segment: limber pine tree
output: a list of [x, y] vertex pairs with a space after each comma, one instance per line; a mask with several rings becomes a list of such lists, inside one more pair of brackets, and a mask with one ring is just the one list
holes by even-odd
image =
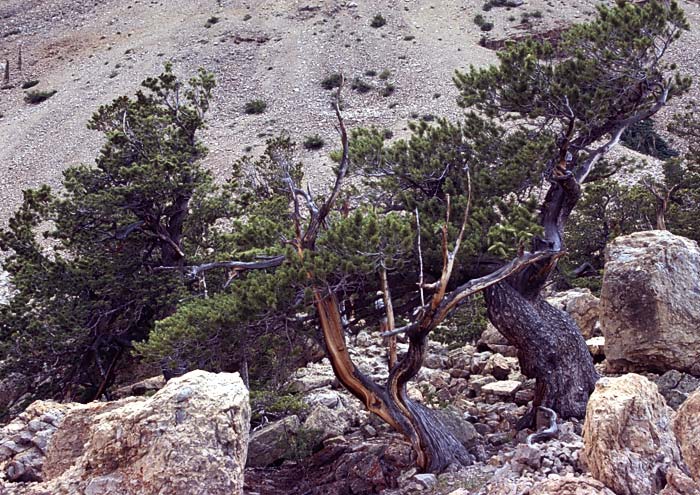
[[[583, 339], [572, 320], [551, 307], [539, 294], [565, 250], [563, 232], [567, 219], [581, 196], [581, 185], [591, 178], [600, 159], [618, 144], [621, 135], [629, 126], [648, 118], [663, 108], [669, 100], [687, 90], [691, 81], [675, 72], [675, 67], [664, 61], [668, 48], [689, 25], [676, 2], [651, 1], [643, 4], [619, 2], [613, 7], [599, 6], [597, 20], [570, 28], [556, 48], [545, 42], [530, 41], [510, 46], [500, 53], [498, 65], [456, 74], [455, 81], [460, 91], [462, 105], [502, 119], [510, 119], [553, 136], [555, 144], [547, 162], [546, 177], [550, 184], [541, 208], [540, 221], [545, 234], [533, 240], [532, 251], [550, 250], [550, 256], [505, 281], [484, 290], [489, 319], [517, 350], [523, 374], [537, 379], [532, 413], [539, 404], [552, 408], [563, 417], [582, 417], [597, 376]], [[531, 424], [533, 417], [531, 413], [522, 424]]]
[[[340, 196], [350, 168], [350, 144], [343, 120], [336, 104], [336, 111], [343, 148], [334, 183], [324, 202], [319, 207], [310, 191], [302, 189], [291, 175], [286, 174], [284, 179], [289, 185], [295, 236], [289, 242], [295, 249], [300, 260], [311, 259], [306, 267], [312, 299], [328, 357], [338, 380], [372, 412], [409, 440], [416, 453], [416, 462], [421, 469], [438, 472], [453, 464], [470, 464], [474, 458], [452, 432], [441, 411], [429, 408], [409, 398], [406, 387], [408, 383], [420, 370], [427, 350], [429, 334], [470, 296], [551, 255], [549, 252], [525, 253], [492, 273], [469, 281], [449, 291], [450, 283], [462, 242], [470, 222], [471, 190], [469, 170], [464, 170], [466, 190], [455, 238], [450, 238], [452, 208], [448, 194], [443, 210], [446, 216], [439, 230], [442, 265], [439, 278], [431, 283], [421, 283], [420, 292], [430, 291], [427, 300], [421, 300], [413, 314], [413, 321], [398, 329], [394, 328], [394, 307], [390, 290], [387, 264], [402, 256], [396, 242], [392, 250], [385, 241], [395, 228], [405, 233], [405, 219], [396, 218], [383, 228], [372, 224], [354, 241], [342, 235], [344, 221], [337, 219], [329, 225], [330, 216]], [[390, 352], [388, 379], [382, 384], [375, 382], [353, 363], [345, 339], [344, 311], [339, 295], [344, 284], [332, 284], [333, 274], [320, 260], [335, 248], [333, 240], [346, 247], [345, 257], [376, 258], [375, 268], [379, 278], [387, 326], [387, 338], [402, 333], [408, 337], [408, 350], [397, 358]], [[290, 170], [286, 159], [280, 155], [277, 160], [282, 171]], [[359, 213], [346, 221], [360, 225]], [[327, 235], [321, 234], [324, 224], [328, 229]]]
[[[203, 293], [192, 284], [203, 279], [194, 271], [183, 277], [172, 269], [205, 260], [208, 252], [222, 247], [214, 226], [216, 219], [233, 217], [235, 206], [228, 186], [222, 190], [214, 186], [211, 175], [200, 164], [207, 151], [198, 138], [214, 87], [213, 75], [203, 71], [184, 85], [167, 66], [159, 77], [147, 79], [134, 98], [121, 97], [100, 108], [88, 123], [90, 128], [104, 133], [105, 141], [95, 166], [80, 165], [65, 170], [63, 184], [66, 192], [53, 193], [48, 187], [25, 191], [23, 204], [0, 235], [0, 248], [7, 253], [5, 267], [11, 274], [17, 290], [9, 305], [0, 308], [0, 355], [6, 371], [10, 366], [26, 374], [46, 377], [35, 397], [91, 400], [105, 394], [135, 341], [146, 339], [155, 321], [171, 315], [180, 299]], [[243, 261], [238, 267], [239, 271], [251, 267]], [[46, 242], [38, 241], [43, 232]]]

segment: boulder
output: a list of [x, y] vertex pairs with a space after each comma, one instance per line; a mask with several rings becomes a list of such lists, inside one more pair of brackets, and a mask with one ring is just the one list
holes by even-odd
[[160, 375], [155, 377], [147, 378], [136, 383], [121, 387], [116, 390], [112, 393], [113, 397], [118, 399], [133, 396], [151, 395], [165, 386], [165, 381], [164, 376]]
[[483, 370], [483, 374], [493, 376], [498, 380], [507, 380], [512, 371], [518, 371], [519, 367], [517, 358], [511, 357], [506, 357], [499, 354], [494, 354], [489, 357]]
[[320, 363], [309, 363], [306, 367], [298, 369], [290, 378], [288, 384], [290, 391], [304, 393], [319, 388], [325, 387], [332, 384], [336, 379], [329, 361], [325, 359]]
[[682, 456], [689, 469], [692, 476], [696, 481], [700, 482], [700, 391], [696, 391], [688, 398], [678, 410], [673, 422], [673, 430], [679, 443]]
[[648, 495], [657, 494], [665, 484], [665, 473], [672, 466], [681, 467], [682, 463], [679, 449], [670, 427], [673, 410], [667, 406], [654, 383], [640, 375], [630, 374], [615, 378], [601, 378], [589, 400], [583, 431], [583, 459], [591, 475], [620, 495]]
[[296, 438], [301, 426], [298, 416], [293, 415], [268, 424], [251, 434], [248, 449], [248, 454], [247, 465], [251, 467], [264, 467], [275, 463], [291, 455], [296, 447]]
[[659, 495], [700, 495], [700, 483], [696, 482], [687, 476], [684, 472], [677, 468], [672, 466], [668, 471], [666, 475], [666, 485]]
[[697, 242], [663, 231], [645, 231], [617, 238], [608, 245], [606, 252], [606, 262], [600, 301], [601, 322], [606, 344], [606, 357], [611, 371], [647, 371], [664, 372], [673, 368], [700, 376], [700, 255]]
[[558, 476], [554, 476], [550, 479], [536, 483], [530, 490], [530, 495], [616, 495], [600, 481], [585, 475], [576, 477], [570, 474], [563, 477]]
[[[74, 405], [60, 404], [50, 401], [36, 401], [9, 424], [0, 429], [0, 473], [0, 477], [12, 482], [21, 481], [40, 481], [44, 479], [43, 468], [45, 457], [45, 453], [52, 437], [68, 412], [72, 409]], [[76, 456], [70, 456], [73, 461]]]
[[520, 388], [523, 382], [510, 380], [503, 380], [501, 381], [497, 381], [483, 385], [481, 389], [482, 394], [494, 396], [500, 400], [510, 400]]
[[477, 343], [477, 349], [480, 351], [489, 351], [501, 354], [505, 356], [513, 357], [517, 356], [517, 348], [511, 345], [503, 335], [498, 331], [494, 325], [489, 322], [486, 327]]
[[593, 295], [589, 289], [583, 288], [576, 288], [556, 293], [552, 296], [548, 297], [547, 300], [551, 305], [568, 313], [576, 323], [585, 339], [589, 339], [595, 336], [599, 331], [599, 299]]
[[342, 435], [350, 429], [350, 423], [345, 417], [334, 410], [322, 405], [317, 405], [310, 413], [301, 427], [312, 437], [308, 440], [313, 444], [313, 447], [320, 446], [325, 439]]
[[680, 372], [676, 370], [670, 370], [655, 380], [660, 392], [666, 400], [669, 406], [676, 409], [687, 399], [690, 394], [696, 390], [700, 389], [700, 378], [696, 378], [689, 374]]
[[44, 410], [38, 421], [26, 423], [29, 430], [50, 431], [42, 423], [55, 426], [45, 446], [46, 455], [41, 473], [44, 482], [27, 484], [17, 493], [12, 483], [0, 486], [0, 494], [5, 489], [10, 493], [66, 495], [151, 495], [167, 493], [209, 494], [213, 495], [237, 493], [242, 490], [249, 426], [248, 392], [238, 374], [194, 371], [172, 380], [151, 398], [130, 398], [109, 403], [67, 404], [37, 403], [29, 408]]

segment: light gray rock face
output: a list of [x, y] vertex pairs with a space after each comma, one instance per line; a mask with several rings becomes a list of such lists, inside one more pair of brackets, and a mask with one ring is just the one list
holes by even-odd
[[678, 446], [671, 428], [672, 409], [666, 405], [655, 384], [641, 375], [630, 374], [615, 378], [601, 378], [588, 402], [583, 434], [584, 447], [583, 452], [584, 461], [593, 477], [600, 481], [619, 495], [657, 495], [665, 484], [665, 473], [672, 467], [682, 468], [683, 464]]
[[10, 274], [2, 269], [2, 261], [0, 258], [0, 305], [9, 304], [10, 298], [12, 297], [13, 289], [12, 285], [10, 281]]
[[[24, 484], [18, 492], [16, 484], [0, 482], [0, 493], [10, 493], [66, 495], [80, 494], [121, 495], [151, 495], [169, 493], [184, 493], [196, 495], [228, 495], [241, 492], [247, 448], [250, 413], [247, 390], [238, 374], [194, 371], [172, 380], [151, 398], [130, 398], [108, 403], [75, 404], [35, 403], [28, 410], [32, 417], [21, 432], [14, 422], [0, 432], [0, 441], [5, 444], [15, 436], [24, 436], [43, 458], [36, 476], [44, 482]], [[18, 461], [16, 455], [4, 463]]]
[[585, 339], [589, 339], [595, 336], [598, 331], [599, 309], [599, 299], [593, 295], [589, 289], [581, 288], [576, 288], [570, 290], [559, 292], [546, 299], [551, 305], [568, 313], [575, 321]]
[[638, 371], [647, 370], [661, 372], [674, 369], [700, 375], [700, 279], [700, 250], [696, 242], [664, 231], [645, 231], [617, 238], [608, 245], [601, 297], [601, 323], [606, 345], [605, 352], [608, 363], [612, 371]]
[[298, 416], [293, 415], [268, 424], [251, 434], [248, 449], [247, 465], [251, 467], [265, 467], [283, 459], [292, 454], [296, 444], [297, 438], [301, 425]]
[[696, 482], [700, 483], [700, 391], [695, 391], [683, 404], [678, 411], [674, 419], [673, 426], [673, 430], [678, 440], [683, 458], [688, 467], [693, 478]]

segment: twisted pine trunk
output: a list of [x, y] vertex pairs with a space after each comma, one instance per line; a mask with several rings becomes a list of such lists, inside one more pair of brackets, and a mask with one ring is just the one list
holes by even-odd
[[563, 229], [570, 213], [580, 196], [580, 187], [575, 177], [569, 173], [554, 178], [543, 205], [541, 220], [544, 230], [544, 239], [536, 239], [533, 243], [533, 250], [549, 249], [553, 255], [547, 259], [532, 265], [500, 282], [485, 289], [484, 293], [489, 319], [511, 344], [518, 349], [518, 358], [522, 371], [526, 376], [536, 379], [535, 397], [531, 409], [519, 423], [519, 428], [533, 426], [538, 405], [552, 408], [562, 418], [583, 418], [589, 396], [599, 378], [584, 339], [575, 322], [564, 312], [555, 308], [545, 301], [540, 292], [557, 263], [557, 259], [564, 254]]
[[349, 355], [346, 345], [337, 298], [332, 294], [323, 294], [316, 292], [315, 303], [329, 358], [336, 376], [344, 387], [363, 402], [369, 411], [377, 415], [395, 430], [403, 434], [412, 445], [417, 456], [416, 463], [423, 470], [431, 472], [441, 472], [452, 464], [467, 465], [473, 463], [473, 458], [466, 448], [452, 433], [441, 417], [439, 412], [428, 408], [407, 398], [406, 385], [420, 370], [426, 353], [428, 341], [426, 335], [416, 335], [409, 338], [409, 350], [392, 369], [385, 385], [381, 386], [372, 381], [356, 368]]

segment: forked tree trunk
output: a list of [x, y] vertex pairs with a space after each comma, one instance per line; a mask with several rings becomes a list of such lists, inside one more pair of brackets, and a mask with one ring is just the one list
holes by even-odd
[[421, 368], [427, 348], [427, 335], [409, 337], [409, 350], [391, 370], [385, 386], [381, 386], [372, 381], [356, 368], [348, 353], [337, 299], [334, 295], [317, 291], [315, 295], [315, 303], [329, 358], [336, 376], [344, 387], [363, 402], [369, 411], [377, 415], [394, 429], [403, 434], [412, 445], [416, 454], [416, 464], [423, 470], [433, 472], [443, 471], [451, 464], [467, 465], [473, 463], [473, 458], [467, 450], [451, 432], [449, 428], [441, 418], [439, 413], [409, 399], [406, 390], [407, 382], [414, 377]]
[[532, 265], [500, 282], [485, 289], [484, 293], [489, 319], [504, 337], [518, 349], [518, 357], [522, 372], [528, 377], [536, 379], [535, 395], [531, 409], [519, 423], [518, 428], [533, 426], [538, 405], [552, 408], [562, 418], [583, 418], [589, 396], [599, 378], [584, 339], [575, 322], [566, 313], [553, 307], [542, 298], [540, 292], [556, 265], [559, 257], [564, 254], [563, 229], [569, 214], [580, 197], [580, 185], [572, 174], [554, 177], [542, 207], [541, 222], [544, 228], [544, 239], [536, 239], [533, 243], [533, 250], [548, 248], [552, 253], [550, 258]]

